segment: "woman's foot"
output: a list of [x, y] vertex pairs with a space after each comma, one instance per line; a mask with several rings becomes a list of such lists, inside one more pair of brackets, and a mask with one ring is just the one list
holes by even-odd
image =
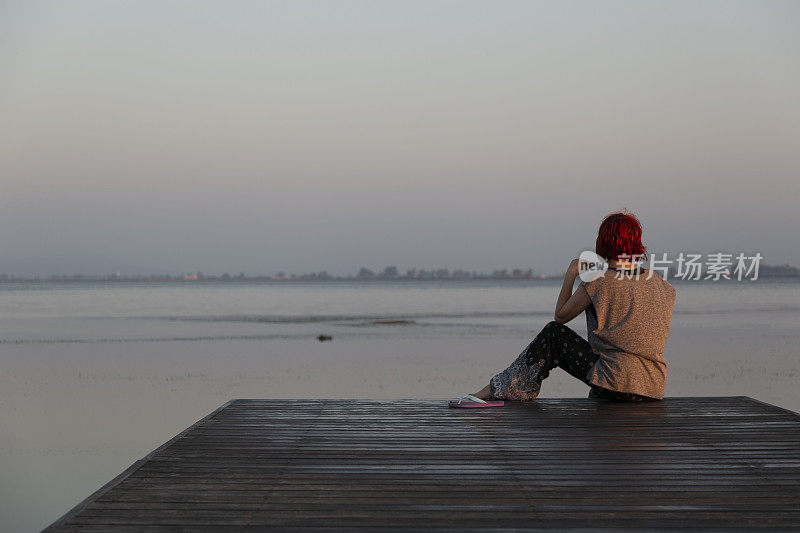
[[484, 388], [477, 392], [472, 394], [472, 395], [484, 400], [492, 399], [491, 389], [489, 384], [487, 384]]

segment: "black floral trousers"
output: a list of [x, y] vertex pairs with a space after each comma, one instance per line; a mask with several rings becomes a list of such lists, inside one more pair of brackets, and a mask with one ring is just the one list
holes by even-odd
[[655, 399], [630, 393], [625, 393], [599, 387], [590, 383], [587, 376], [599, 357], [597, 353], [593, 352], [588, 342], [570, 328], [557, 322], [549, 322], [508, 368], [492, 377], [490, 384], [492, 396], [501, 399], [526, 401], [535, 399], [539, 394], [542, 381], [548, 377], [551, 369], [559, 367], [591, 387], [589, 397], [617, 401], [649, 401]]

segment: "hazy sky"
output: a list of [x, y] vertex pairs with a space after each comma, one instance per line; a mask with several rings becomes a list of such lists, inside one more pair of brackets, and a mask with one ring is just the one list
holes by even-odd
[[322, 270], [346, 274], [362, 266], [498, 268], [519, 266], [547, 272], [561, 270], [576, 253], [593, 245], [597, 225], [606, 213], [625, 206], [640, 216], [651, 251], [762, 252], [767, 263], [800, 263], [800, 2], [544, 2], [520, 1], [206, 2], [202, 1], [0, 2], [0, 271], [23, 273], [134, 271], [276, 272]]

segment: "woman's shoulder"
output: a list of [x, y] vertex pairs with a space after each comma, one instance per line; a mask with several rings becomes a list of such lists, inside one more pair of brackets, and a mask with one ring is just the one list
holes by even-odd
[[602, 275], [590, 280], [581, 283], [595, 306], [610, 302], [627, 301], [633, 299], [644, 299], [641, 301], [662, 301], [666, 306], [674, 305], [676, 298], [676, 291], [674, 287], [655, 271], [642, 268], [637, 276], [608, 269]]
[[674, 286], [658, 273], [654, 271], [648, 270], [644, 270], [647, 274], [644, 278], [654, 280], [654, 282], [660, 285], [666, 289], [674, 293], [676, 290]]
[[646, 270], [642, 277], [647, 282], [641, 286], [641, 291], [653, 294], [660, 294], [665, 300], [674, 302], [676, 298], [676, 288], [657, 272], [650, 270]]
[[578, 287], [583, 287], [593, 302], [594, 302], [600, 293], [605, 292], [610, 280], [613, 280], [614, 276], [614, 271], [609, 271], [607, 270], [601, 273], [595, 273], [590, 277], [586, 279], [582, 279]]
[[[590, 280], [582, 281], [581, 285], [587, 287], [592, 286], [596, 289], [602, 286], [616, 287], [619, 286], [650, 288], [657, 286], [668, 292], [676, 293], [673, 285], [668, 282], [658, 273], [650, 269], [642, 268], [637, 273], [631, 274], [610, 269], [605, 271], [602, 275]], [[638, 280], [647, 282], [643, 284], [637, 284]]]

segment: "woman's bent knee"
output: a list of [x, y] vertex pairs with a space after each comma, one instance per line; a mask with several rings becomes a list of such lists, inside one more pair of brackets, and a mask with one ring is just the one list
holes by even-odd
[[550, 321], [543, 327], [542, 332], [544, 333], [551, 334], [559, 328], [559, 327], [563, 325], [555, 321]]

